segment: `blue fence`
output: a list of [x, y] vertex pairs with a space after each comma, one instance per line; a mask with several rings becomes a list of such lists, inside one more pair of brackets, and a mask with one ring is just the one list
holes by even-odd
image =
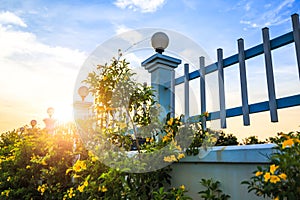
[[[189, 81], [200, 77], [200, 89], [201, 109], [201, 113], [207, 112], [206, 105], [205, 76], [216, 71], [218, 74], [219, 94], [220, 102], [220, 110], [215, 112], [211, 112], [207, 119], [199, 119], [200, 115], [189, 117], [193, 121], [202, 120], [202, 123], [206, 124], [206, 120], [213, 120], [220, 119], [221, 124], [221, 128], [226, 128], [226, 118], [238, 116], [243, 116], [243, 122], [245, 126], [250, 125], [250, 114], [267, 111], [270, 111], [271, 122], [278, 122], [278, 116], [277, 109], [287, 108], [300, 105], [300, 93], [296, 95], [279, 98], [276, 98], [276, 95], [274, 83], [274, 77], [271, 51], [289, 44], [294, 43], [295, 45], [297, 64], [299, 76], [299, 82], [300, 80], [300, 32], [299, 15], [295, 14], [290, 17], [292, 18], [293, 30], [290, 32], [270, 40], [269, 33], [269, 28], [262, 28], [262, 33], [263, 43], [248, 49], [244, 50], [244, 39], [238, 39], [238, 53], [226, 58], [223, 58], [223, 49], [217, 49], [217, 62], [207, 66], [206, 67], [204, 57], [200, 57], [200, 69], [189, 73], [189, 64], [184, 64], [184, 75], [175, 79], [174, 85], [184, 84], [185, 92], [185, 116], [189, 116]], [[246, 70], [246, 60], [263, 54], [264, 55], [268, 93], [268, 101], [260, 102], [252, 104], [248, 104], [248, 94]], [[241, 91], [242, 106], [227, 109], [225, 103], [224, 77], [224, 73], [223, 69], [234, 65], [239, 64]]]

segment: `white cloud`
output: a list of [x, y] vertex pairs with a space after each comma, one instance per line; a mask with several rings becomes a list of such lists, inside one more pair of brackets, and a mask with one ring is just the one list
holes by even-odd
[[[247, 13], [244, 18], [248, 20], [241, 20], [240, 23], [248, 25], [249, 28], [261, 28], [267, 26], [272, 26], [279, 25], [283, 23], [284, 23], [290, 19], [290, 15], [288, 10], [292, 7], [295, 0], [285, 0], [276, 5], [274, 2], [274, 6], [271, 4], [264, 5], [264, 9], [266, 9], [267, 10], [263, 12], [257, 11], [256, 14], [251, 14]], [[246, 11], [247, 10], [251, 8], [249, 3], [248, 2], [245, 6]]]
[[251, 23], [251, 21], [241, 20], [240, 21], [241, 24], [245, 24], [250, 25]]
[[133, 30], [129, 28], [124, 25], [117, 25], [116, 27], [116, 31], [115, 29], [117, 35], [121, 34], [128, 31]]
[[248, 11], [251, 9], [251, 2], [248, 2], [245, 6], [245, 10]]
[[143, 13], [147, 13], [154, 12], [163, 5], [165, 0], [118, 0], [114, 2], [115, 5], [120, 8], [123, 9], [127, 8], [135, 11], [139, 11]]
[[8, 11], [4, 12], [1, 12], [0, 15], [0, 24], [5, 25], [15, 25], [23, 27], [27, 27], [27, 24], [19, 17], [13, 13], [12, 13]]

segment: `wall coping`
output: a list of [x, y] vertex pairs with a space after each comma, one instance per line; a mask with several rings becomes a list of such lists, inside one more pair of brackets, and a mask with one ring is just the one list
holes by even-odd
[[269, 156], [277, 151], [273, 148], [277, 145], [273, 144], [255, 144], [253, 145], [247, 145], [225, 146], [215, 146], [210, 148], [206, 151], [202, 148], [199, 149], [199, 154], [195, 156], [187, 156], [179, 161], [179, 163], [266, 163], [270, 163]]

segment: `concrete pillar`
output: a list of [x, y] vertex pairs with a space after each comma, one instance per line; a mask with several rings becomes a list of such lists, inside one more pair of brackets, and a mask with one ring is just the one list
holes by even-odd
[[175, 97], [174, 93], [175, 89], [175, 73], [174, 69], [178, 67], [179, 63], [180, 65], [182, 60], [168, 56], [158, 53], [157, 53], [142, 62], [142, 66], [151, 74], [151, 85], [155, 91], [156, 100], [161, 106], [165, 112], [160, 115], [163, 119], [167, 113], [171, 113], [171, 115], [174, 115], [175, 109]]

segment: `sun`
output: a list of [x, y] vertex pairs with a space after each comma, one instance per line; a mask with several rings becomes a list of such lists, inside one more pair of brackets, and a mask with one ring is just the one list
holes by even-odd
[[67, 103], [65, 104], [59, 104], [53, 105], [54, 111], [54, 113], [53, 118], [56, 119], [59, 124], [67, 123], [70, 122], [74, 121], [73, 118], [73, 108], [71, 104], [67, 104]]

